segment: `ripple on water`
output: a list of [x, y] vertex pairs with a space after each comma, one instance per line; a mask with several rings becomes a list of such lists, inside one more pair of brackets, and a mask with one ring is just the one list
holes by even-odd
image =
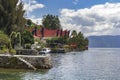
[[78, 52], [72, 52], [64, 54], [52, 54], [53, 66], [54, 66], [53, 68], [49, 70], [31, 71], [17, 71], [19, 72], [13, 71], [14, 72], [6, 71], [0, 71], [0, 80], [120, 80], [120, 53], [120, 49], [103, 49], [98, 48], [96, 49], [92, 48], [94, 49], [89, 49], [88, 51]]

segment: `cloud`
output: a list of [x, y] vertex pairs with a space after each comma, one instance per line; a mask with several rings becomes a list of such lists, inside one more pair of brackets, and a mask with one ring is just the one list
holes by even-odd
[[36, 9], [44, 8], [46, 6], [43, 4], [39, 3], [38, 4], [36, 0], [23, 0], [24, 4], [24, 10], [29, 11], [27, 12], [31, 12]]
[[77, 30], [77, 32], [82, 31], [86, 36], [95, 35], [120, 35], [120, 3], [107, 3], [103, 4], [95, 5], [90, 8], [78, 9], [79, 10], [69, 9], [61, 9], [60, 14], [60, 18], [61, 24], [64, 29], [75, 30]]
[[36, 18], [35, 15], [31, 15], [28, 19], [32, 20], [33, 23], [40, 25], [42, 24], [42, 18]]
[[45, 7], [45, 5], [37, 2], [37, 0], [22, 0], [24, 4], [24, 9], [26, 12], [24, 17], [28, 19], [31, 19], [32, 21], [33, 22], [40, 25], [42, 22], [42, 18], [36, 18], [36, 16], [31, 14], [33, 13], [32, 12], [36, 9], [40, 9]]
[[32, 22], [36, 24], [41, 25], [42, 23], [42, 18], [31, 18]]
[[79, 1], [80, 0], [74, 0], [73, 3], [73, 4], [77, 5]]

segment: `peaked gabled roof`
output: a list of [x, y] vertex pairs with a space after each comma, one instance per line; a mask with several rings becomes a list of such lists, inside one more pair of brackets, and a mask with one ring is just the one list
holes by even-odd
[[[44, 37], [56, 37], [65, 36], [65, 35], [69, 36], [69, 31], [65, 30], [64, 31], [61, 29], [52, 30], [52, 29], [43, 28], [43, 33]], [[33, 33], [34, 36], [38, 37], [42, 37], [42, 33], [41, 29], [36, 29], [38, 30], [33, 29], [29, 30], [29, 31]]]

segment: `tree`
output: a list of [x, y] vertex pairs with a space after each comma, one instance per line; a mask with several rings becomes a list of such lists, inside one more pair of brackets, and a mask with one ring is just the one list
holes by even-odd
[[73, 29], [71, 36], [71, 37], [68, 41], [69, 44], [77, 44], [77, 32], [74, 30]]
[[88, 38], [85, 38], [85, 46], [88, 47], [89, 42]]
[[6, 0], [0, 0], [0, 17], [1, 15], [0, 20], [0, 29], [4, 31], [6, 34], [10, 35], [12, 31], [17, 31], [15, 32], [19, 31], [22, 32], [24, 28], [24, 25], [26, 21], [24, 17], [23, 16], [25, 12], [23, 9], [23, 4], [21, 1], [18, 5], [18, 1], [20, 0], [10, 0], [4, 1]]
[[72, 37], [76, 37], [77, 35], [77, 33], [74, 29], [71, 35]]
[[34, 38], [31, 32], [26, 30], [22, 33], [22, 43], [23, 45], [26, 44], [30, 44], [28, 43], [33, 44], [34, 42]]
[[67, 38], [68, 40], [67, 36], [63, 36], [65, 37], [59, 37], [57, 41], [59, 42], [57, 43], [66, 44], [67, 44]]
[[78, 42], [77, 43], [79, 48], [85, 47], [85, 42], [83, 34], [80, 32], [79, 32], [77, 36], [77, 40]]
[[27, 25], [30, 26], [32, 25], [32, 22], [29, 18], [27, 21]]
[[61, 28], [60, 21], [58, 17], [58, 16], [51, 15], [47, 14], [49, 15], [45, 15], [42, 20], [42, 24], [43, 24], [45, 28], [52, 29], [60, 29]]
[[77, 46], [75, 47], [81, 50], [87, 49], [85, 48], [88, 46], [88, 42], [89, 42], [87, 38], [84, 37], [83, 33], [79, 32], [77, 35], [77, 32], [74, 30], [71, 35], [72, 36], [68, 41], [69, 44], [75, 44]]

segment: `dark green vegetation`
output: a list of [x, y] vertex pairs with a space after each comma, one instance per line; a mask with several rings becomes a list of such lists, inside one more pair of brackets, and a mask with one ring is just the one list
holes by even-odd
[[22, 33], [22, 44], [30, 44], [28, 43], [33, 44], [34, 44], [34, 38], [31, 32], [26, 30]]
[[72, 33], [70, 36], [71, 37], [63, 36], [65, 37], [53, 38], [49, 40], [47, 40], [48, 46], [55, 48], [62, 48], [60, 47], [64, 48], [68, 48], [72, 50], [84, 50], [88, 49], [88, 46], [89, 42], [87, 38], [85, 37], [84, 36], [80, 31], [77, 35], [77, 33], [74, 29]]
[[83, 33], [79, 32], [77, 35], [77, 32], [74, 30], [71, 35], [71, 38], [69, 38], [68, 43], [68, 44], [72, 44], [70, 45], [74, 47], [72, 48], [75, 48], [79, 50], [79, 49], [82, 50], [89, 48], [88, 47], [88, 43], [89, 43], [88, 39], [84, 37]]
[[[1, 53], [6, 52], [8, 52], [8, 49], [6, 49], [10, 47], [10, 41], [9, 37], [2, 32], [0, 30], [0, 51]], [[3, 50], [3, 51], [2, 52], [2, 50]]]
[[9, 37], [6, 35], [1, 31], [0, 32], [0, 48], [4, 47], [1, 45], [5, 44], [6, 46], [9, 45], [10, 41]]
[[15, 48], [15, 46], [21, 47], [21, 36], [20, 32], [12, 32], [10, 35], [11, 42], [12, 48]]
[[13, 49], [12, 48], [10, 38], [5, 34], [1, 31], [0, 32], [0, 53], [11, 53], [15, 54], [17, 52]]
[[32, 34], [28, 31], [26, 31], [24, 27], [25, 27], [25, 24], [27, 20], [24, 17], [25, 10], [24, 12], [23, 8], [23, 4], [21, 1], [18, 5], [18, 1], [20, 0], [10, 0], [6, 1], [4, 0], [0, 0], [0, 17], [1, 15], [0, 20], [0, 53], [15, 53], [15, 49], [14, 51], [15, 48], [20, 48], [26, 44], [26, 43], [30, 43], [30, 44], [34, 43], [34, 39]]
[[3, 30], [6, 34], [10, 35], [12, 31], [16, 31], [17, 33], [17, 31], [22, 32], [24, 29], [25, 21], [26, 21], [24, 17], [23, 16], [25, 12], [23, 9], [23, 3], [21, 3], [17, 4], [19, 0], [10, 0], [4, 1], [6, 0], [0, 0], [0, 17], [1, 15], [0, 20], [0, 30]]
[[29, 18], [27, 21], [27, 24], [28, 26], [32, 26], [32, 22]]
[[49, 15], [45, 15], [42, 20], [42, 23], [45, 28], [52, 29], [60, 29], [61, 28], [60, 21], [58, 17], [59, 16], [56, 16], [48, 14]]

